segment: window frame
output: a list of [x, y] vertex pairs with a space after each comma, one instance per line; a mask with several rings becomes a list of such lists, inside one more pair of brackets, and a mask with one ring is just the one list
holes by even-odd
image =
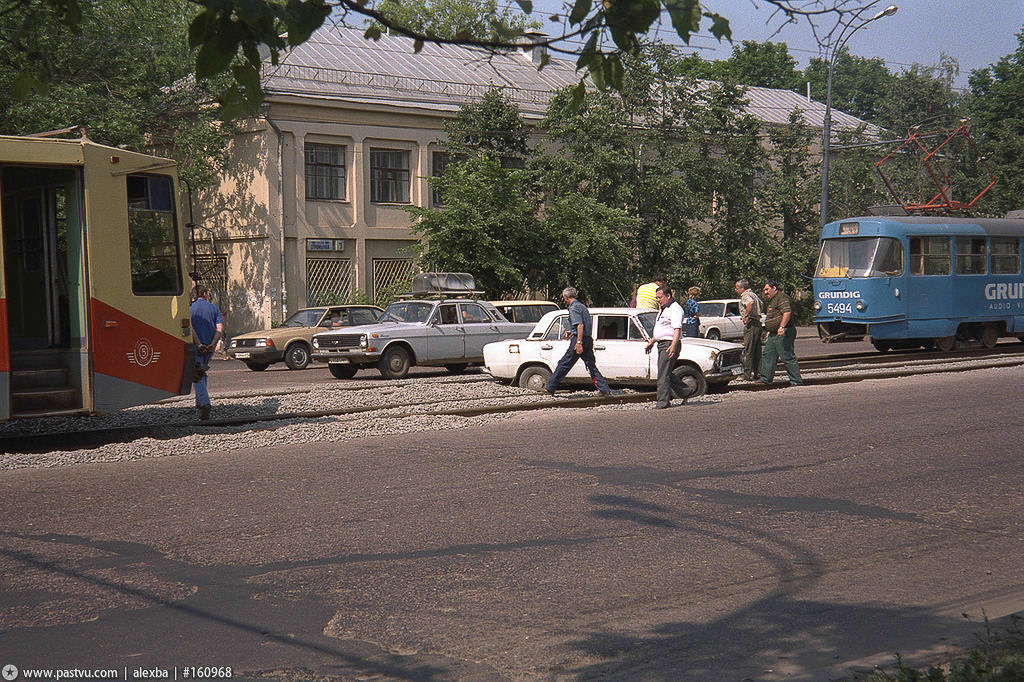
[[[952, 270], [953, 253], [950, 236], [946, 235], [913, 235], [909, 237], [908, 251], [910, 262], [909, 273], [913, 276], [951, 276]], [[944, 253], [935, 253], [930, 249], [926, 251], [922, 249], [915, 252], [914, 247], [916, 242], [921, 246], [942, 243], [946, 244], [948, 250]], [[925, 272], [925, 264], [930, 263], [938, 263], [945, 262], [946, 267], [944, 272]]]
[[[178, 220], [175, 183], [173, 176], [148, 173], [131, 173], [125, 176], [125, 198], [127, 213], [127, 232], [130, 256], [129, 261], [132, 294], [136, 296], [177, 296], [184, 293], [182, 257]], [[172, 280], [168, 288], [140, 289], [140, 279], [145, 273], [135, 269], [136, 238], [141, 235], [134, 230], [145, 227], [132, 219], [143, 215], [167, 216], [160, 222], [164, 223], [164, 249], [170, 249], [172, 253], [165, 253], [160, 256], [149, 255], [146, 261], [167, 260], [173, 268], [164, 272]], [[145, 184], [145, 196], [133, 198], [129, 191], [130, 184], [140, 178]], [[151, 185], [156, 181], [166, 184], [166, 196], [157, 197]], [[166, 202], [167, 206], [154, 206], [158, 203]]]
[[[370, 202], [380, 204], [411, 204], [411, 195], [410, 150], [378, 147], [371, 147], [369, 167], [370, 177]], [[395, 159], [402, 159], [402, 164], [393, 165]], [[387, 160], [386, 166], [382, 160]]]
[[[347, 201], [347, 146], [321, 142], [304, 142], [304, 163], [305, 197], [307, 201]], [[338, 154], [340, 158], [340, 163], [334, 163], [332, 159], [325, 162], [318, 161], [318, 154], [321, 150]], [[328, 197], [320, 193], [320, 185], [318, 181], [322, 176], [316, 171], [320, 169], [327, 169], [325, 178], [328, 182]], [[340, 177], [334, 174], [340, 168]], [[310, 160], [310, 152], [313, 152], [313, 161]], [[341, 196], [334, 196], [336, 190]]]
[[[971, 276], [988, 274], [988, 263], [989, 249], [987, 237], [974, 235], [954, 236], [953, 243], [954, 274], [959, 275]], [[980, 244], [982, 252], [978, 253], [975, 249]], [[967, 246], [967, 252], [960, 251], [963, 245]]]
[[[1020, 239], [1016, 237], [997, 236], [991, 238], [989, 253], [991, 261], [990, 268], [990, 273], [994, 275], [1020, 275], [1021, 269]], [[1015, 266], [1013, 270], [1006, 270], [996, 267], [997, 262], [1002, 262], [1002, 259], [1010, 258], [1014, 258]], [[1012, 245], [1013, 248], [1012, 253], [997, 253], [997, 245], [1002, 244]]]

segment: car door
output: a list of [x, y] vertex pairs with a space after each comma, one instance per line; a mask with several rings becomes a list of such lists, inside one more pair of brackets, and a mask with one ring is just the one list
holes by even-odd
[[466, 354], [464, 325], [459, 321], [457, 305], [453, 303], [442, 303], [435, 308], [426, 330], [427, 342], [426, 341], [427, 358], [417, 358], [422, 362], [442, 360], [461, 360]]
[[738, 301], [731, 301], [726, 303], [725, 310], [725, 316], [726, 322], [723, 326], [723, 339], [734, 338], [742, 338], [744, 329]]
[[646, 343], [636, 324], [628, 314], [600, 314], [595, 316], [594, 329], [595, 338], [594, 350], [598, 368], [607, 380], [612, 381], [648, 380], [650, 376], [650, 363], [652, 355], [646, 354]]
[[494, 321], [483, 307], [474, 302], [459, 303], [459, 309], [462, 319], [465, 336], [465, 355], [468, 360], [482, 360], [483, 354], [483, 346], [489, 343], [502, 340]]
[[[569, 346], [569, 341], [564, 335], [569, 331], [568, 314], [565, 313], [554, 318], [539, 343], [538, 350], [539, 359], [543, 362], [553, 371], [558, 361], [565, 353]], [[570, 372], [570, 376], [580, 376], [579, 368], [583, 365], [578, 363]]]

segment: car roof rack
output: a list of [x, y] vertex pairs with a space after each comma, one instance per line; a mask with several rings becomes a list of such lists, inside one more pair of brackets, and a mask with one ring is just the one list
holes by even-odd
[[475, 298], [484, 294], [484, 292], [475, 288], [475, 278], [470, 273], [440, 272], [431, 272], [414, 275], [411, 293], [400, 295], [399, 298], [441, 298], [450, 297]]

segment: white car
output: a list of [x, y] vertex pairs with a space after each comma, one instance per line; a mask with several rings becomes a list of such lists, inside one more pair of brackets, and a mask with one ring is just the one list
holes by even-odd
[[[631, 308], [592, 308], [595, 354], [598, 368], [610, 384], [648, 386], [656, 384], [658, 351], [656, 345], [650, 354], [645, 352], [645, 347], [652, 334], [657, 311]], [[567, 350], [569, 341], [565, 337], [569, 328], [568, 311], [563, 309], [547, 313], [536, 325], [527, 339], [490, 343], [483, 348], [485, 370], [493, 377], [515, 383], [524, 388], [542, 389], [553, 372], [558, 361]], [[691, 398], [707, 392], [709, 383], [721, 387], [742, 374], [742, 346], [734, 343], [694, 338], [683, 338], [680, 355], [674, 371], [692, 391]], [[593, 386], [583, 362], [578, 361], [567, 375], [566, 382]]]
[[723, 339], [743, 338], [744, 327], [739, 305], [739, 299], [717, 299], [698, 302], [700, 323], [699, 332], [701, 337], [714, 340]]

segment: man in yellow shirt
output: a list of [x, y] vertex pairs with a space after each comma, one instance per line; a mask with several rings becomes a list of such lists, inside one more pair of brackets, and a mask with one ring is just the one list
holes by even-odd
[[636, 293], [636, 302], [635, 307], [640, 308], [656, 310], [660, 307], [656, 299], [656, 290], [665, 283], [667, 279], [663, 273], [656, 273], [653, 278], [653, 281], [639, 286]]

